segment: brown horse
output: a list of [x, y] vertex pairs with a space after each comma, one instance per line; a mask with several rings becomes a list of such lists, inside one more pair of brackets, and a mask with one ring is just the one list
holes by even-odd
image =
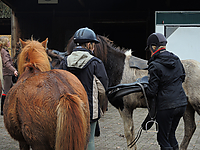
[[22, 50], [19, 56], [18, 63], [18, 68], [20, 76], [17, 82], [10, 90], [7, 95], [4, 106], [4, 124], [11, 137], [18, 141], [21, 150], [29, 150], [31, 146], [32, 150], [65, 150], [63, 149], [72, 150], [83, 150], [87, 148], [89, 133], [89, 110], [87, 94], [80, 81], [72, 74], [66, 71], [57, 69], [50, 70], [50, 66], [46, 50], [47, 39], [41, 43], [34, 40], [29, 40], [25, 42], [21, 40], [20, 41], [22, 45]]
[[[135, 82], [137, 79], [147, 75], [147, 70], [141, 70], [137, 68], [130, 68], [129, 63], [130, 59], [132, 58], [130, 50], [125, 51], [115, 47], [112, 42], [107, 38], [103, 36], [97, 36], [97, 37], [101, 44], [97, 44], [94, 51], [95, 56], [101, 59], [104, 63], [109, 79], [109, 86], [113, 86], [118, 84], [129, 83]], [[199, 105], [200, 101], [200, 63], [194, 60], [183, 60], [182, 62], [184, 66], [186, 74], [186, 78], [183, 84], [184, 89], [188, 97], [188, 105], [185, 113], [183, 117], [184, 121], [185, 130], [185, 134], [180, 146], [180, 150], [186, 150], [188, 146], [193, 134], [195, 131], [196, 127], [194, 113], [195, 115], [195, 110], [200, 116], [200, 109]], [[133, 93], [123, 97], [122, 99], [118, 99], [109, 102], [117, 108], [123, 120], [124, 126], [124, 130], [125, 136], [127, 140], [128, 145], [135, 137], [133, 119], [133, 111], [137, 108], [146, 108], [147, 106], [144, 98], [143, 97], [141, 92]], [[72, 42], [73, 36], [68, 45], [67, 50], [69, 54], [70, 54], [74, 46], [73, 40]], [[131, 148], [128, 147], [128, 149], [136, 149], [136, 144], [135, 147]]]

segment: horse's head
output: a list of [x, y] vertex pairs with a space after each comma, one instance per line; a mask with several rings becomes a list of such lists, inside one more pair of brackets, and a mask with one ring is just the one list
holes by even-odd
[[48, 39], [48, 37], [45, 41], [41, 42], [41, 43], [37, 41], [32, 39], [30, 40], [24, 41], [20, 39], [19, 40], [22, 48], [21, 52], [19, 56], [18, 63], [18, 69], [20, 74], [22, 74], [25, 70], [26, 67], [38, 69], [37, 70], [44, 72], [45, 71], [49, 71], [50, 69], [50, 65], [46, 51]]

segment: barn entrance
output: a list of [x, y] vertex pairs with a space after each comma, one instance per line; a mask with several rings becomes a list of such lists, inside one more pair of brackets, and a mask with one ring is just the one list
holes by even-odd
[[121, 48], [130, 49], [132, 50], [132, 54], [137, 57], [144, 58], [145, 60], [145, 52], [144, 50], [146, 46], [146, 37], [147, 31], [146, 26], [147, 26], [146, 22], [134, 23], [125, 23], [117, 22], [115, 23], [94, 23], [94, 28], [96, 33], [106, 36], [108, 36], [109, 39], [113, 41], [116, 46], [120, 46]]

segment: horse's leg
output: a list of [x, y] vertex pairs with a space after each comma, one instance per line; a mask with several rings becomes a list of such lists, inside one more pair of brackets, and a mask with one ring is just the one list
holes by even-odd
[[24, 141], [20, 141], [19, 144], [20, 150], [30, 150], [30, 146]]
[[184, 122], [184, 127], [185, 133], [182, 143], [181, 141], [180, 150], [187, 150], [187, 148], [192, 137], [194, 132], [195, 132], [196, 128], [195, 117], [194, 118], [195, 111], [192, 107], [191, 104], [188, 103], [187, 108], [184, 114], [183, 118]]
[[[122, 119], [123, 119], [124, 127], [124, 132], [127, 142], [127, 144], [131, 143], [131, 142], [135, 137], [134, 129], [133, 118], [132, 119], [133, 113], [133, 109], [125, 107], [121, 110], [122, 109], [118, 109]], [[126, 149], [130, 150], [135, 150], [134, 149], [136, 150], [137, 149], [136, 145], [133, 145], [135, 146], [130, 149], [129, 147]]]

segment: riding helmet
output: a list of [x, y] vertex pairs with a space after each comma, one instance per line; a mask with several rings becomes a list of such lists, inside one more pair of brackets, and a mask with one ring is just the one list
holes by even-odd
[[145, 50], [148, 50], [150, 46], [156, 46], [157, 48], [161, 46], [166, 46], [167, 42], [167, 41], [164, 35], [160, 33], [153, 33], [148, 37], [147, 42], [147, 48], [146, 46]]
[[90, 29], [86, 27], [87, 28], [81, 28], [75, 32], [74, 37], [74, 43], [83, 43], [92, 42], [99, 43], [99, 41], [97, 39], [96, 35], [93, 30]]

